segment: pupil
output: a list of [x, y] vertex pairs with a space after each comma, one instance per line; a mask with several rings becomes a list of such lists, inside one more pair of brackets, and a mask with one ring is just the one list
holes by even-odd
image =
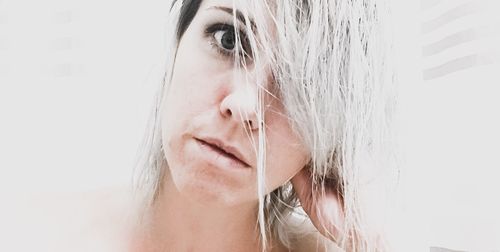
[[235, 43], [235, 38], [234, 31], [232, 30], [228, 30], [222, 37], [221, 39], [221, 43], [224, 48], [230, 50], [234, 49]]

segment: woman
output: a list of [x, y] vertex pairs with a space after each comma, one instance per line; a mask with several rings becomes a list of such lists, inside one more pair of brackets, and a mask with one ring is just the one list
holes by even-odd
[[360, 193], [363, 174], [376, 169], [375, 161], [364, 167], [364, 162], [382, 160], [382, 142], [387, 148], [389, 115], [392, 104], [390, 87], [384, 80], [384, 46], [380, 3], [374, 0], [354, 1], [298, 0], [290, 1], [174, 0], [169, 15], [170, 35], [169, 54], [164, 81], [159, 92], [151, 126], [144, 145], [145, 152], [139, 163], [138, 191], [142, 207], [131, 247], [132, 251], [330, 251], [337, 249], [349, 251], [384, 251], [381, 240], [366, 227]]

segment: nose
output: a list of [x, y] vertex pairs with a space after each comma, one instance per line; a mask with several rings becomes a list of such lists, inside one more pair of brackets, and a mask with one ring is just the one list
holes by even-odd
[[258, 130], [259, 126], [257, 115], [257, 104], [258, 100], [256, 87], [249, 84], [243, 84], [239, 85], [235, 85], [232, 91], [227, 94], [224, 98], [220, 104], [220, 112], [223, 117], [230, 120], [234, 123], [242, 124], [250, 130], [254, 131]]

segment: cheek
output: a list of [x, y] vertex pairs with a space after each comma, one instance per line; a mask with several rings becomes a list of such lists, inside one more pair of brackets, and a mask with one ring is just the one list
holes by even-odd
[[187, 49], [178, 52], [174, 71], [170, 85], [166, 90], [168, 91], [164, 96], [166, 101], [163, 106], [166, 108], [166, 116], [170, 118], [175, 118], [175, 122], [183, 119], [181, 118], [191, 118], [204, 112], [209, 109], [216, 109], [218, 103], [228, 91], [228, 76], [231, 71], [222, 67], [213, 59], [203, 52], [199, 51], [193, 57], [193, 52], [186, 54]]
[[194, 119], [206, 113], [207, 110], [212, 109], [218, 91], [213, 87], [217, 87], [217, 80], [211, 77], [214, 73], [209, 66], [213, 65], [203, 52], [191, 46], [188, 40], [187, 42], [179, 47], [174, 68], [171, 82], [165, 90], [163, 97], [161, 114], [163, 143], [167, 146], [168, 142], [174, 147], [181, 146], [178, 139], [184, 132], [192, 126]]
[[267, 151], [268, 155], [266, 160], [267, 168], [266, 172], [267, 176], [267, 185], [271, 192], [288, 181], [302, 169], [306, 165], [309, 160], [309, 154], [305, 147], [301, 142], [299, 137], [292, 131], [287, 122], [284, 118], [270, 124], [267, 132], [266, 130], [267, 140]]

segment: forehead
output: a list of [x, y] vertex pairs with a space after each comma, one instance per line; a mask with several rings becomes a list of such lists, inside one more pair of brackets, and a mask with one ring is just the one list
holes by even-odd
[[203, 10], [209, 9], [215, 7], [224, 7], [234, 9], [242, 10], [247, 8], [248, 4], [244, 2], [246, 2], [247, 1], [235, 0], [202, 0], [200, 8]]
[[271, 17], [269, 14], [270, 6], [268, 2], [264, 0], [254, 0], [250, 1], [246, 0], [202, 0], [199, 11], [203, 11], [224, 10], [232, 15], [235, 14], [237, 19], [241, 21], [247, 19], [253, 27], [258, 23], [260, 23], [259, 27], [263, 25], [269, 27]]

